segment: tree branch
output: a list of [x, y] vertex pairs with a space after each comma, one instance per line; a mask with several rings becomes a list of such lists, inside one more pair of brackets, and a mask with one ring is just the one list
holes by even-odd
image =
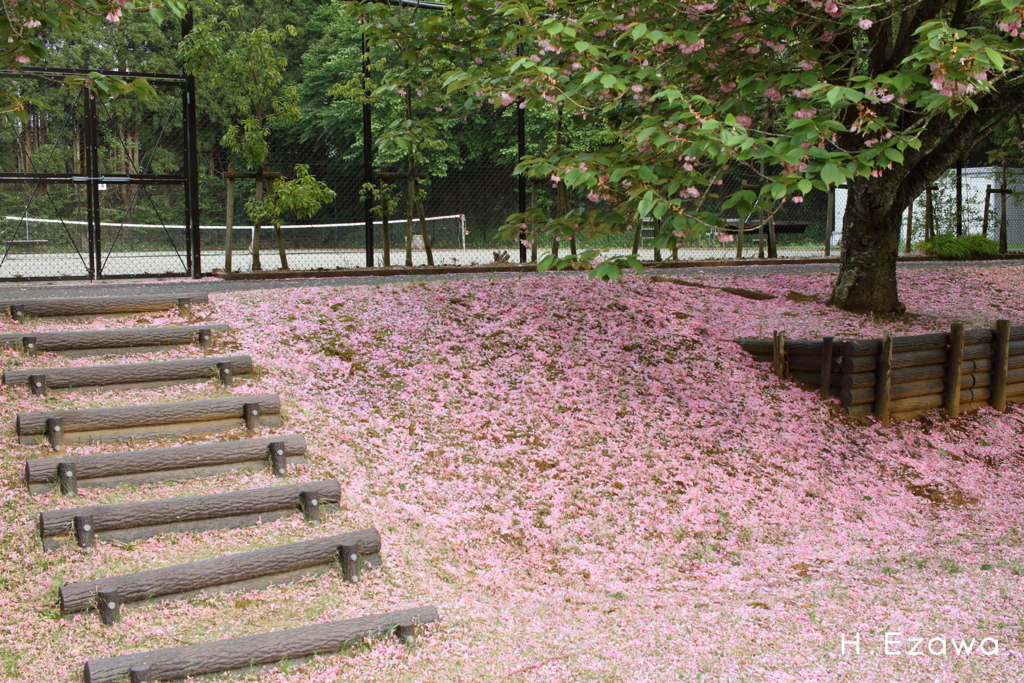
[[[1007, 91], [1001, 91], [988, 94], [978, 102], [979, 110], [966, 115], [952, 128], [931, 125], [930, 130], [941, 131], [940, 135], [945, 135], [929, 151], [920, 155], [901, 182], [897, 194], [897, 204], [905, 204], [917, 196], [940, 175], [967, 152], [972, 149], [996, 127], [1004, 121], [1024, 104], [1024, 86]], [[929, 149], [924, 143], [922, 149]]]

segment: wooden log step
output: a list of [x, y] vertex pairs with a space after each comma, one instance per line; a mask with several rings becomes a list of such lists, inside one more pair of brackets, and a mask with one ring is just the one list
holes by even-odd
[[[74, 356], [137, 352], [145, 350], [157, 350], [170, 346], [197, 344], [206, 349], [212, 341], [212, 333], [223, 333], [230, 330], [228, 325], [212, 324], [204, 326], [185, 326], [56, 332], [34, 332], [29, 335], [21, 334], [10, 334], [0, 335], [0, 345], [14, 346], [31, 355], [37, 352], [54, 352]], [[26, 348], [26, 339], [30, 340], [31, 348]]]
[[194, 676], [224, 672], [247, 672], [258, 667], [286, 660], [293, 662], [317, 655], [333, 653], [366, 638], [377, 638], [393, 634], [403, 638], [411, 637], [415, 625], [436, 622], [439, 618], [437, 609], [431, 605], [376, 615], [310, 625], [297, 628], [204, 643], [86, 661], [84, 671], [84, 683], [122, 683], [133, 668], [145, 667], [145, 681], [172, 681]]
[[97, 592], [103, 590], [116, 590], [120, 604], [164, 601], [186, 598], [199, 593], [257, 590], [272, 585], [292, 582], [304, 577], [326, 572], [340, 563], [340, 553], [344, 547], [348, 561], [357, 563], [357, 571], [344, 579], [357, 582], [359, 567], [380, 566], [381, 537], [377, 530], [373, 528], [183, 564], [118, 576], [64, 585], [59, 590], [61, 614], [66, 615], [87, 611], [97, 607]]
[[51, 389], [75, 389], [99, 387], [130, 388], [143, 388], [220, 378], [225, 385], [230, 386], [233, 378], [247, 376], [252, 372], [252, 361], [248, 355], [235, 355], [181, 360], [93, 366], [5, 371], [2, 375], [2, 383], [9, 386], [26, 386], [37, 394], [44, 394]]
[[170, 435], [189, 435], [225, 431], [238, 427], [240, 420], [246, 420], [247, 427], [251, 427], [253, 420], [246, 418], [254, 412], [261, 426], [275, 427], [280, 425], [280, 402], [277, 395], [249, 395], [218, 399], [120, 407], [22, 413], [17, 415], [16, 430], [21, 444], [31, 445], [46, 437], [56, 450], [65, 444], [95, 441], [113, 441], [132, 438], [136, 439], [157, 438]]
[[284, 459], [284, 471], [274, 473], [281, 475], [286, 474], [287, 467], [305, 463], [306, 441], [302, 434], [294, 434], [260, 438], [124, 452], [28, 460], [25, 466], [25, 479], [29, 492], [44, 493], [57, 485], [59, 465], [66, 462], [72, 469], [78, 487], [112, 487], [125, 483], [137, 485], [205, 476], [232, 470], [266, 468], [278, 449]]
[[160, 311], [175, 307], [188, 308], [193, 304], [208, 303], [208, 293], [195, 293], [193, 294], [170, 294], [102, 297], [60, 298], [11, 301], [4, 303], [14, 320], [20, 320], [27, 317], [70, 317]]
[[62, 547], [70, 538], [76, 538], [81, 546], [89, 547], [80, 537], [84, 530], [95, 539], [125, 542], [148, 538], [163, 533], [197, 532], [218, 529], [238, 528], [273, 521], [302, 509], [306, 517], [312, 521], [319, 518], [319, 511], [325, 507], [335, 506], [340, 502], [341, 488], [336, 479], [224, 493], [69, 509], [43, 511], [39, 518], [39, 530], [44, 550], [52, 550]]

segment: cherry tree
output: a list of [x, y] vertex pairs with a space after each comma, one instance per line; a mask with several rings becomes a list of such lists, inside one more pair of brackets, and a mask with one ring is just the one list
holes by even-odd
[[[657, 238], [655, 247], [671, 247], [682, 237], [723, 224], [721, 210], [772, 211], [783, 201], [800, 202], [808, 191], [845, 184], [849, 189], [840, 272], [831, 297], [835, 306], [852, 311], [887, 313], [904, 311], [897, 294], [896, 267], [901, 214], [913, 199], [968, 150], [1014, 116], [1024, 101], [1024, 78], [1021, 71], [1023, 5], [1013, 0], [566, 0], [454, 0], [443, 16], [417, 21], [384, 20], [395, 8], [372, 2], [350, 2], [350, 13], [367, 19], [363, 27], [373, 44], [399, 39], [424, 59], [443, 56], [458, 67], [446, 73], [445, 83], [453, 105], [471, 107], [485, 100], [501, 106], [550, 107], [553, 103], [581, 116], [605, 118], [618, 140], [600, 151], [525, 158], [517, 170], [586, 192], [594, 208], [577, 208], [549, 223], [552, 231], [616, 232], [645, 215], [666, 220], [670, 228]], [[760, 187], [740, 191], [720, 202], [716, 190], [724, 175], [740, 166], [761, 177]], [[613, 278], [626, 262], [608, 257], [597, 274]], [[510, 235], [536, 216], [512, 215], [507, 226]], [[553, 257], [545, 264], [563, 268], [571, 257]], [[466, 55], [487, 55], [488, 59], [456, 59]]]

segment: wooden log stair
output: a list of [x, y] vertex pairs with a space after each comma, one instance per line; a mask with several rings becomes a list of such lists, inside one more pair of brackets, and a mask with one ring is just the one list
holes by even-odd
[[[270, 394], [233, 395], [229, 398], [113, 407], [19, 413], [15, 426], [20, 444], [31, 445], [45, 440], [60, 456], [27, 460], [24, 479], [29, 493], [43, 493], [55, 488], [66, 496], [76, 496], [80, 487], [113, 487], [122, 484], [142, 485], [207, 476], [231, 470], [268, 468], [278, 477], [288, 477], [291, 467], [306, 463], [306, 438], [301, 434], [260, 437], [254, 432], [282, 425], [280, 398]], [[362, 572], [381, 565], [381, 536], [374, 528], [117, 576], [65, 584], [59, 591], [61, 613], [66, 615], [95, 610], [104, 625], [118, 622], [122, 605], [179, 600], [198, 593], [261, 589], [339, 568], [342, 581], [357, 582]], [[195, 359], [124, 364], [6, 370], [2, 378], [8, 392], [27, 389], [38, 396], [54, 390], [93, 388], [122, 391], [212, 379], [226, 387], [254, 372], [248, 355], [208, 356], [218, 337], [230, 331], [225, 324], [49, 332], [39, 331], [0, 335], [0, 343], [30, 356], [49, 353], [71, 356], [135, 354], [194, 344], [203, 356]], [[262, 523], [299, 511], [313, 524], [342, 500], [340, 483], [330, 480], [175, 498], [44, 511], [39, 516], [39, 533], [45, 549], [57, 549], [72, 540], [86, 550], [99, 541], [127, 542], [169, 532], [185, 533]], [[405, 641], [415, 636], [417, 626], [439, 620], [436, 607], [422, 607], [167, 649], [88, 660], [84, 666], [85, 683], [177, 680], [191, 676], [244, 671], [283, 660], [296, 661], [341, 650], [363, 639], [393, 635]], [[157, 295], [9, 301], [1, 304], [18, 324], [49, 317], [72, 319], [177, 309], [184, 316], [191, 316], [193, 305], [209, 303], [207, 294]], [[244, 439], [97, 454], [67, 454], [75, 444], [211, 434], [244, 426], [253, 435]]]

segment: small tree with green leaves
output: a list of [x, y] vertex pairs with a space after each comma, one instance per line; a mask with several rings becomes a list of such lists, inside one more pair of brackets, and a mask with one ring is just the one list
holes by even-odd
[[[243, 158], [247, 167], [257, 174], [254, 205], [262, 206], [263, 171], [269, 155], [268, 137], [274, 124], [296, 120], [299, 116], [297, 89], [285, 84], [285, 71], [288, 62], [284, 52], [284, 43], [298, 32], [292, 25], [280, 23], [280, 4], [261, 0], [256, 2], [197, 0], [195, 4], [196, 25], [179, 47], [179, 55], [190, 72], [203, 78], [207, 87], [216, 91], [222, 99], [226, 116], [232, 121], [220, 143]], [[261, 270], [258, 235], [261, 226], [258, 217], [253, 233], [253, 270]], [[286, 183], [277, 183], [278, 193]], [[279, 249], [283, 251], [283, 243], [279, 242]], [[267, 200], [278, 201], [268, 195]]]
[[296, 178], [275, 182], [273, 190], [259, 200], [254, 197], [250, 199], [246, 206], [247, 213], [254, 222], [254, 231], [260, 225], [268, 222], [273, 223], [283, 270], [289, 270], [283, 238], [282, 223], [286, 217], [307, 218], [316, 214], [324, 204], [333, 201], [336, 195], [327, 185], [311, 176], [307, 165], [296, 165]]

